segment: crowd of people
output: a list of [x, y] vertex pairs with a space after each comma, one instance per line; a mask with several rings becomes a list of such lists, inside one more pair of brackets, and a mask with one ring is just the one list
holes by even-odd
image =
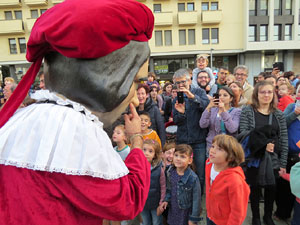
[[[289, 181], [291, 168], [299, 162], [300, 144], [300, 86], [299, 75], [295, 76], [291, 71], [282, 73], [275, 68], [271, 73], [261, 72], [254, 87], [247, 82], [248, 70], [245, 65], [237, 65], [231, 75], [227, 67], [220, 67], [216, 77], [208, 66], [208, 58], [204, 55], [198, 55], [196, 61], [197, 66], [194, 70], [180, 69], [175, 72], [172, 81], [166, 83], [161, 87], [153, 72], [149, 72], [147, 82], [138, 84], [137, 93], [139, 105], [136, 110], [141, 120], [141, 134], [144, 140], [143, 151], [151, 167], [151, 182], [147, 201], [139, 219], [145, 225], [156, 225], [167, 224], [171, 225], [196, 224], [201, 220], [201, 202], [206, 192], [207, 224], [242, 224], [246, 216], [249, 197], [252, 214], [252, 225], [261, 225], [259, 205], [260, 199], [264, 199], [263, 221], [268, 225], [273, 225], [275, 220], [286, 220], [291, 218], [293, 209], [292, 225], [300, 224], [300, 201], [291, 190]], [[117, 152], [124, 161], [130, 152], [130, 144], [123, 124], [118, 124], [114, 129], [111, 137]], [[5, 78], [1, 105], [5, 104], [17, 85], [13, 78]], [[133, 224], [133, 221], [113, 221], [105, 220], [103, 224]], [[44, 74], [39, 73], [40, 89], [45, 89]], [[29, 97], [24, 100], [22, 108], [32, 103]], [[276, 201], [276, 211], [272, 208]]]

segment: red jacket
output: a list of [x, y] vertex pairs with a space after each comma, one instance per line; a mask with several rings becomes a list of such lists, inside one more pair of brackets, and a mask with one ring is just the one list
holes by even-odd
[[111, 220], [118, 220], [131, 219], [143, 210], [147, 198], [150, 185], [150, 165], [141, 150], [137, 149], [133, 149], [127, 157], [125, 163], [129, 170], [129, 174], [118, 179], [112, 180], [106, 180], [89, 176], [66, 175], [62, 173], [38, 171], [10, 166], [0, 165], [0, 225], [102, 225], [102, 217]]
[[248, 205], [248, 202], [250, 191], [248, 184], [245, 182], [245, 178], [243, 170], [239, 167], [229, 168], [225, 170], [220, 172], [211, 185], [210, 182], [210, 174], [212, 166], [208, 159], [206, 163], [205, 177], [206, 181], [206, 200], [207, 214], [208, 218], [218, 225], [241, 225], [246, 217]]
[[280, 99], [277, 106], [278, 108], [279, 109], [283, 112], [288, 105], [295, 102], [295, 101], [290, 95], [286, 95], [288, 96], [285, 96], [281, 98]]

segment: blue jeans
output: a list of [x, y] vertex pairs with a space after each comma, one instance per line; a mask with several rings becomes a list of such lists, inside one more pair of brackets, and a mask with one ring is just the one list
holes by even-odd
[[142, 218], [143, 220], [143, 224], [146, 225], [162, 225], [162, 216], [157, 216], [157, 210], [155, 209], [153, 210], [143, 210], [141, 213]]
[[291, 223], [291, 225], [299, 225], [300, 223], [300, 205], [295, 199], [294, 208], [294, 212], [293, 217]]
[[190, 144], [193, 150], [193, 161], [196, 167], [196, 173], [198, 176], [200, 182], [201, 188], [201, 196], [204, 192], [205, 176], [205, 170], [206, 152], [206, 143], [204, 142], [205, 143]]

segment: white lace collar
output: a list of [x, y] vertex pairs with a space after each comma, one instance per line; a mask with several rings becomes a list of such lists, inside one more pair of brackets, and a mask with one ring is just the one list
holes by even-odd
[[[86, 175], [110, 180], [119, 178], [129, 173], [128, 170], [118, 153], [114, 151], [109, 138], [103, 129], [103, 125], [96, 116], [83, 106], [71, 100], [62, 98], [57, 95], [46, 90], [35, 92], [31, 97], [38, 101], [53, 101], [57, 104], [33, 104], [29, 106], [18, 110], [14, 115], [0, 130], [0, 164], [10, 165], [30, 169], [42, 171], [57, 172], [74, 175]], [[62, 107], [70, 104], [73, 107]]]

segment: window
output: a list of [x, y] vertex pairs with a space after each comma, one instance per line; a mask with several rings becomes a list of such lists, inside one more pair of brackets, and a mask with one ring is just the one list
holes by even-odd
[[281, 25], [279, 24], [276, 25], [275, 23], [274, 28], [274, 39], [273, 37], [274, 41], [282, 40], [281, 39]]
[[157, 74], [164, 74], [173, 73], [177, 70], [181, 68], [189, 68], [193, 69], [194, 67], [194, 58], [179, 58], [175, 59], [154, 59], [154, 72]]
[[164, 33], [164, 38], [165, 46], [171, 46], [172, 44], [172, 31], [170, 30], [165, 30]]
[[153, 12], [156, 13], [160, 13], [161, 11], [161, 4], [154, 4], [153, 7]]
[[155, 46], [162, 46], [163, 44], [162, 39], [163, 41], [162, 36], [162, 31], [155, 31]]
[[195, 29], [188, 29], [188, 45], [195, 45]]
[[[186, 45], [188, 42], [188, 45], [194, 45], [195, 43], [195, 29], [189, 29], [187, 30], [179, 30], [179, 45]], [[187, 34], [188, 36], [188, 37], [186, 36]]]
[[285, 14], [288, 15], [292, 15], [292, 0], [286, 0], [285, 3]]
[[214, 11], [218, 10], [218, 2], [211, 2], [211, 10]]
[[39, 17], [38, 10], [31, 10], [31, 18], [35, 19]]
[[260, 0], [260, 15], [264, 15], [264, 16], [268, 15], [268, 0]]
[[291, 24], [287, 24], [286, 23], [285, 28], [284, 40], [292, 40], [292, 25]]
[[202, 44], [209, 44], [209, 28], [203, 28], [202, 31]]
[[194, 11], [194, 3], [187, 3], [187, 11]]
[[[163, 46], [163, 42], [164, 40], [164, 45], [167, 46], [171, 46], [172, 44], [172, 31], [170, 30], [165, 30], [164, 32], [160, 30], [156, 30], [158, 31], [155, 31], [155, 46]], [[163, 36], [164, 33], [164, 38]]]
[[17, 49], [16, 42], [15, 38], [10, 38], [9, 40], [10, 54], [17, 54]]
[[219, 43], [219, 35], [218, 37], [219, 29], [217, 28], [212, 28], [211, 31], [211, 42], [212, 44], [216, 44]]
[[250, 25], [249, 28], [248, 41], [251, 42], [255, 42], [256, 40], [256, 26], [252, 25]]
[[179, 30], [179, 45], [186, 45], [186, 30]]
[[26, 53], [26, 42], [25, 38], [18, 38], [19, 46], [20, 53]]
[[256, 16], [256, 0], [249, 0], [249, 15], [252, 16]]
[[207, 2], [202, 2], [202, 8], [201, 6], [202, 11], [208, 11], [209, 9], [209, 3]]
[[193, 2], [189, 2], [189, 4], [188, 2], [186, 6], [185, 3], [178, 3], [178, 10], [179, 12], [186, 11], [186, 10], [189, 11], [193, 11], [195, 10], [194, 5], [194, 3]]
[[46, 12], [47, 9], [40, 9], [40, 15], [41, 15]]
[[260, 41], [267, 41], [268, 37], [267, 39], [268, 35], [267, 37], [268, 31], [268, 26], [266, 25], [260, 25]]
[[179, 12], [184, 11], [185, 11], [185, 3], [178, 3], [178, 10]]
[[15, 17], [15, 19], [22, 20], [22, 11], [14, 11]]
[[274, 15], [282, 15], [282, 10], [281, 12], [282, 6], [282, 1], [280, 0], [274, 0]]
[[12, 14], [12, 12], [10, 11], [6, 11], [4, 12], [5, 14], [5, 20], [12, 20], [13, 19]]
[[300, 40], [300, 23], [298, 26], [298, 40]]

